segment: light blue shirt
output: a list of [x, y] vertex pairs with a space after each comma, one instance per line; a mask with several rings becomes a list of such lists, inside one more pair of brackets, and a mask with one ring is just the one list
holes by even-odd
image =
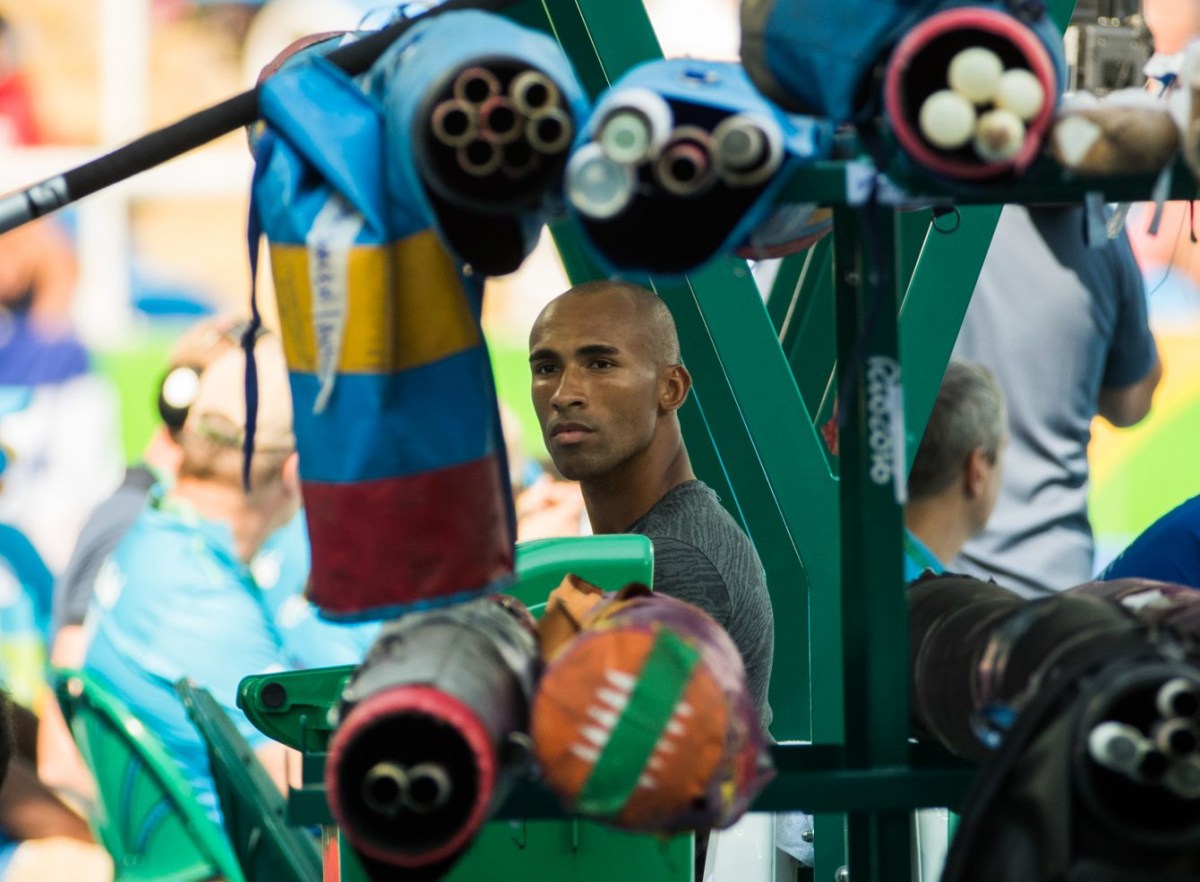
[[84, 667], [107, 683], [142, 723], [156, 733], [195, 791], [198, 803], [217, 821], [220, 817], [204, 744], [175, 693], [175, 682], [186, 676], [208, 690], [254, 749], [268, 742], [236, 706], [237, 683], [247, 675], [279, 671], [290, 667], [282, 638], [248, 567], [236, 556], [232, 533], [226, 524], [204, 520], [193, 510], [154, 491], [149, 504], [101, 568], [85, 624], [91, 637]]
[[934, 574], [941, 575], [944, 571], [944, 566], [930, 550], [910, 531], [906, 527], [904, 539], [904, 580], [906, 585], [918, 579], [927, 570], [931, 570]]

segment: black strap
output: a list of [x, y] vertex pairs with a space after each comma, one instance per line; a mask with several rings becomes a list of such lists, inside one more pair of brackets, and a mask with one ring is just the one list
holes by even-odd
[[[258, 91], [257, 87], [147, 134], [101, 157], [0, 199], [0, 233], [6, 232], [207, 143], [255, 121], [259, 116]], [[326, 58], [352, 76], [363, 73], [399, 37], [417, 22], [442, 13], [467, 9], [499, 12], [515, 4], [516, 0], [446, 0], [439, 5], [418, 15], [397, 22], [367, 37], [331, 51]]]

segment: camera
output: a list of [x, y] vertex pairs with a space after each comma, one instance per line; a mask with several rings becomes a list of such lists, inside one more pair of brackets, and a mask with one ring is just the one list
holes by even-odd
[[1141, 86], [1144, 82], [1143, 67], [1153, 51], [1150, 35], [1142, 19], [1139, 0], [1081, 0], [1076, 5], [1071, 21], [1064, 34], [1064, 47], [1068, 68], [1068, 90], [1102, 94], [1118, 89]]

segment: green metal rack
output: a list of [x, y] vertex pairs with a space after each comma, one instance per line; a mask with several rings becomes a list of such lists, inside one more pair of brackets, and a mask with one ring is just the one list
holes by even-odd
[[[767, 573], [776, 621], [776, 653], [771, 695], [776, 739], [806, 742], [774, 749], [779, 775], [756, 802], [757, 811], [816, 811], [816, 880], [845, 880], [847, 866], [854, 882], [898, 882], [911, 878], [909, 815], [914, 807], [958, 804], [973, 778], [973, 770], [934, 746], [909, 743], [909, 662], [902, 574], [902, 509], [895, 493], [915, 453], [999, 215], [999, 202], [1079, 202], [1093, 192], [1109, 201], [1146, 199], [1155, 182], [1150, 176], [1094, 181], [1072, 179], [1047, 159], [1002, 190], [950, 191], [902, 166], [884, 171], [920, 204], [954, 206], [953, 217], [936, 219], [929, 208], [907, 211], [863, 197], [852, 182], [875, 171], [857, 160], [824, 162], [799, 171], [780, 199], [834, 207], [834, 233], [803, 254], [785, 260], [765, 302], [744, 261], [721, 257], [683, 281], [644, 280], [666, 300], [675, 317], [696, 388], [681, 417], [693, 465], [755, 541]], [[627, 69], [661, 54], [641, 0], [525, 0], [510, 13], [516, 20], [557, 37], [593, 98]], [[575, 283], [601, 276], [576, 228], [565, 222], [552, 229], [569, 275]], [[500, 816], [530, 820], [560, 816], [545, 791], [527, 787], [514, 794]], [[840, 457], [830, 457], [817, 428], [831, 417], [839, 383], [846, 385], [851, 406], [841, 417]], [[1196, 198], [1197, 186], [1182, 164], [1174, 177], [1173, 196]], [[1052, 11], [1061, 25], [1069, 20], [1074, 0], [1052, 0]], [[888, 389], [903, 390], [901, 410], [886, 407]], [[881, 430], [892, 445], [893, 456], [880, 460]]]

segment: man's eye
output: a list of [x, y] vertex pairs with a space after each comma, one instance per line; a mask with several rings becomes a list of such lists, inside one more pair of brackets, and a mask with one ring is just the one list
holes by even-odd
[[533, 369], [533, 373], [536, 375], [549, 375], [556, 371], [556, 366], [551, 364], [538, 364]]
[[591, 367], [595, 369], [608, 369], [615, 366], [614, 363], [606, 359], [594, 359], [590, 364]]

